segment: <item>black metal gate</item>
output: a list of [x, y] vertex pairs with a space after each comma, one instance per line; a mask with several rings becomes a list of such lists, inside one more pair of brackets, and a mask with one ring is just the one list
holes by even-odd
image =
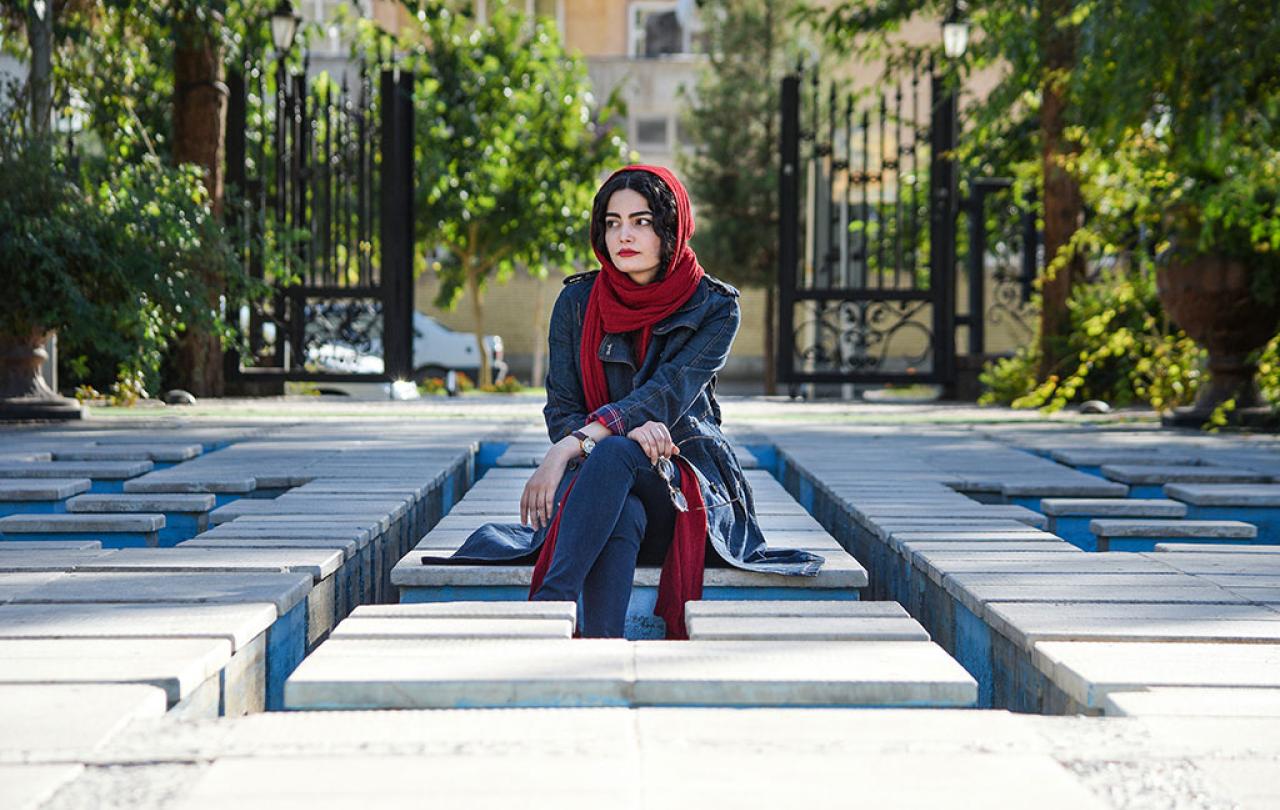
[[357, 64], [351, 77], [293, 75], [279, 64], [273, 80], [259, 59], [228, 75], [227, 178], [247, 276], [270, 286], [272, 293], [266, 304], [239, 304], [231, 319], [238, 327], [242, 353], [229, 353], [228, 377], [237, 381], [388, 381], [412, 376], [413, 75], [409, 73]]
[[[984, 353], [984, 322], [993, 317], [1024, 318], [1030, 280], [1035, 278], [1034, 248], [1017, 271], [1024, 276], [1017, 301], [1007, 297], [1009, 271], [988, 260], [987, 231], [997, 219], [989, 202], [1007, 190], [1008, 181], [970, 182], [970, 196], [961, 201], [957, 168], [949, 153], [956, 141], [957, 98], [932, 70], [915, 69], [862, 107], [832, 84], [824, 91], [817, 74], [786, 76], [782, 84], [780, 205], [778, 375], [796, 393], [800, 384], [939, 384], [951, 388], [957, 381], [957, 328], [967, 329], [970, 356]], [[958, 301], [958, 259], [965, 252], [970, 274], [965, 302]], [[986, 283], [994, 271], [997, 290], [1006, 305], [1000, 312], [986, 304]], [[964, 252], [958, 242], [958, 219], [962, 213], [969, 219]], [[1009, 240], [1000, 235], [993, 243], [1008, 249]], [[1029, 212], [1031, 237], [1035, 238], [1035, 220]]]

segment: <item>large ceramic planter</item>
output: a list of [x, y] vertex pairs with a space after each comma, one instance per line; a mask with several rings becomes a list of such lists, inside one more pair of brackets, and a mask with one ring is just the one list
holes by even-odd
[[1209, 381], [1201, 387], [1194, 406], [1179, 409], [1165, 420], [1168, 424], [1201, 426], [1222, 402], [1234, 398], [1237, 404], [1233, 414], [1236, 421], [1248, 422], [1270, 414], [1261, 401], [1255, 380], [1257, 365], [1248, 361], [1250, 354], [1263, 346], [1275, 335], [1280, 316], [1280, 303], [1262, 303], [1252, 296], [1252, 269], [1241, 261], [1211, 256], [1198, 256], [1185, 261], [1169, 263], [1157, 270], [1157, 289], [1160, 301], [1174, 322], [1208, 352]]
[[82, 410], [77, 402], [60, 396], [48, 387], [40, 373], [41, 367], [49, 357], [43, 346], [48, 335], [42, 330], [34, 330], [27, 335], [0, 335], [0, 421], [29, 420], [74, 419], [82, 417]]

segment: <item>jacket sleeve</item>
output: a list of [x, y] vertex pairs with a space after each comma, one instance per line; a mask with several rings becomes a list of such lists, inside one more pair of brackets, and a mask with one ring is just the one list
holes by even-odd
[[578, 346], [574, 340], [573, 305], [563, 291], [554, 304], [548, 332], [549, 349], [548, 356], [548, 371], [545, 381], [547, 401], [543, 411], [550, 440], [555, 443], [588, 423], [586, 402], [578, 367]]
[[732, 298], [710, 315], [670, 358], [664, 360], [650, 379], [619, 401], [608, 404], [590, 414], [589, 419], [598, 419], [618, 435], [625, 435], [631, 430], [649, 421], [660, 422], [670, 427], [690, 408], [698, 395], [714, 375], [724, 367], [740, 324], [740, 308], [736, 299]]

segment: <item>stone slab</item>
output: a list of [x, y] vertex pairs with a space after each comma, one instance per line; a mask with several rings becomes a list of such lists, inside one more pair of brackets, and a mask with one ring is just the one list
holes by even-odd
[[1142, 538], [1161, 537], [1178, 537], [1219, 538], [1240, 539], [1257, 537], [1257, 529], [1254, 525], [1238, 521], [1174, 520], [1142, 519], [1096, 519], [1089, 522], [1090, 531], [1097, 536], [1109, 538], [1138, 537]]
[[1007, 482], [1001, 483], [1000, 490], [1006, 497], [1049, 498], [1079, 497], [1100, 498], [1124, 498], [1128, 493], [1128, 488], [1125, 484], [1102, 480], [1081, 474], [1079, 479], [1038, 481], [1032, 480]]
[[1242, 604], [1129, 604], [1121, 608], [1114, 604], [993, 602], [986, 604], [982, 617], [992, 629], [1028, 651], [1038, 641], [1149, 641], [1172, 642], [1280, 643], [1280, 613], [1258, 605]]
[[1190, 553], [1154, 552], [1148, 555], [1151, 559], [1178, 571], [1200, 575], [1211, 575], [1280, 576], [1280, 555], [1265, 553], [1254, 554], [1226, 553], [1214, 553], [1208, 551], [1199, 553]]
[[305, 599], [312, 586], [312, 578], [308, 575], [291, 573], [149, 572], [71, 572], [14, 598], [14, 604], [97, 603], [267, 603], [275, 605], [280, 617]]
[[792, 617], [764, 616], [693, 616], [686, 619], [689, 639], [694, 641], [713, 640], [749, 640], [756, 641], [779, 640], [841, 641], [930, 641], [930, 636], [917, 621], [909, 617], [805, 616]]
[[291, 709], [455, 708], [557, 706], [621, 706], [629, 703], [634, 666], [631, 642], [620, 640], [531, 640], [509, 639], [499, 640], [415, 641], [327, 641], [304, 661], [285, 682], [285, 706]]
[[189, 494], [175, 493], [124, 493], [120, 494], [100, 494], [80, 495], [67, 500], [66, 510], [71, 513], [100, 513], [169, 512], [200, 513], [207, 512], [214, 507], [215, 497], [211, 494], [193, 493]]
[[862, 641], [840, 642], [812, 641], [635, 641], [635, 675], [634, 700], [637, 705], [758, 706], [969, 706], [977, 701], [977, 682], [940, 648], [930, 642]]
[[176, 463], [189, 460], [203, 454], [203, 447], [199, 444], [160, 443], [112, 443], [112, 444], [57, 451], [53, 454], [56, 460], [137, 460], [142, 459], [163, 462]]
[[56, 571], [26, 571], [22, 572], [0, 572], [0, 605], [6, 604], [17, 598], [23, 597], [35, 590], [63, 576], [64, 572]]
[[231, 656], [231, 643], [225, 640], [205, 639], [87, 639], [61, 640], [34, 639], [0, 639], [0, 684], [89, 683], [138, 683], [156, 685], [164, 690], [170, 707], [186, 697], [225, 667]]
[[5, 764], [0, 764], [0, 806], [8, 810], [35, 810], [45, 804], [62, 786], [76, 778], [83, 772], [84, 766], [80, 764]]
[[0, 757], [9, 758], [67, 757], [99, 750], [134, 719], [159, 719], [167, 710], [165, 694], [159, 687], [144, 685], [40, 684], [36, 685], [2, 684], [0, 688], [0, 727], [5, 731], [0, 737]]
[[270, 603], [222, 604], [193, 604], [171, 603], [145, 604], [102, 604], [88, 606], [77, 604], [18, 604], [0, 605], [0, 639], [29, 638], [59, 639], [102, 638], [134, 639], [157, 638], [214, 638], [231, 641], [233, 652], [237, 651], [265, 632], [277, 619], [275, 606]]
[[290, 537], [209, 537], [206, 533], [178, 544], [177, 548], [243, 549], [334, 549], [342, 552], [345, 559], [350, 559], [358, 554], [362, 545], [353, 539], [339, 539], [317, 538], [308, 536]]
[[163, 549], [119, 549], [114, 554], [86, 562], [77, 568], [82, 571], [163, 571], [178, 572], [191, 571], [214, 572], [307, 573], [317, 582], [336, 572], [343, 562], [343, 553], [338, 550], [316, 549], [247, 549], [200, 546], [192, 547], [183, 546]]
[[34, 501], [61, 500], [89, 490], [92, 485], [90, 478], [71, 478], [67, 479], [55, 478], [0, 478], [0, 501]]
[[90, 462], [66, 461], [47, 461], [43, 462], [0, 462], [0, 478], [87, 478], [95, 480], [118, 480], [134, 478], [152, 470], [153, 464], [149, 461], [126, 461], [114, 462], [110, 461]]
[[[83, 563], [110, 555], [115, 551], [96, 548], [77, 550], [43, 548], [47, 544], [42, 541], [21, 542], [9, 541], [0, 541], [0, 573], [26, 571], [52, 571], [63, 572], [73, 570]], [[40, 548], [32, 548], [30, 544], [39, 544]], [[66, 541], [50, 541], [60, 543]]]
[[533, 602], [475, 601], [377, 605], [362, 605], [350, 613], [352, 618], [380, 618], [384, 619], [411, 618], [538, 619], [568, 620], [571, 624], [576, 622], [577, 604], [572, 602], [537, 601]]
[[17, 541], [0, 538], [0, 551], [78, 551], [101, 550], [102, 546], [101, 541], [93, 540], [55, 540]]
[[[1126, 604], [1166, 603], [1219, 604], [1243, 604], [1247, 602], [1244, 597], [1210, 583], [1183, 582], [1167, 585], [1141, 583], [1142, 579], [1164, 579], [1164, 577], [1149, 577], [1125, 578], [1115, 574], [1112, 579], [1124, 579], [1128, 581], [1113, 584], [1094, 582], [1088, 584], [1079, 582], [1075, 576], [1068, 579], [1041, 577], [1043, 582], [1032, 584], [983, 583], [969, 584], [948, 578], [945, 583], [946, 590], [961, 599], [972, 609], [976, 606], [1000, 602], [1076, 604], [1081, 603]], [[1117, 612], [1124, 612], [1128, 608], [1118, 608]]]
[[1153, 550], [1159, 553], [1182, 554], [1190, 553], [1197, 554], [1265, 555], [1270, 556], [1280, 555], [1280, 546], [1253, 545], [1241, 544], [1219, 543], [1208, 544], [1204, 543], [1183, 543], [1172, 542], [1168, 543], [1157, 543]]
[[561, 618], [462, 618], [425, 616], [412, 618], [403, 616], [388, 618], [353, 616], [342, 621], [330, 634], [330, 638], [336, 640], [387, 639], [477, 639], [481, 638], [540, 639], [569, 639], [573, 638], [574, 622]]
[[1101, 472], [1109, 479], [1131, 485], [1161, 485], [1175, 483], [1265, 483], [1271, 480], [1269, 475], [1227, 467], [1219, 467], [1203, 465], [1102, 465]]
[[888, 601], [804, 600], [698, 600], [686, 602], [685, 611], [686, 619], [713, 617], [837, 617], [864, 618], [906, 618], [910, 615], [899, 603]]
[[1198, 460], [1193, 455], [1164, 450], [1158, 447], [1138, 448], [1109, 449], [1093, 448], [1074, 448], [1053, 450], [1049, 454], [1053, 460], [1075, 467], [1100, 467], [1107, 464], [1118, 465], [1192, 465]]
[[123, 489], [125, 493], [204, 493], [241, 495], [254, 491], [257, 485], [255, 478], [246, 476], [211, 476], [195, 478], [177, 478], [172, 476], [149, 476], [124, 482]]
[[1280, 507], [1280, 484], [1166, 484], [1164, 490], [1167, 495], [1180, 501], [1198, 506], [1257, 507], [1263, 508]]
[[92, 514], [81, 514], [11, 515], [0, 519], [0, 533], [25, 534], [46, 533], [50, 534], [94, 532], [107, 533], [148, 533], [158, 531], [165, 527], [165, 516], [161, 514]]
[[1280, 719], [1280, 688], [1225, 688], [1157, 687], [1139, 691], [1123, 692], [1118, 691], [1107, 694], [1103, 703], [1104, 713], [1109, 716], [1248, 717], [1268, 717]]
[[1038, 668], [1079, 704], [1100, 710], [1108, 693], [1155, 687], [1280, 688], [1280, 644], [1251, 644], [1045, 641], [1036, 644], [1034, 659]]
[[1058, 517], [1079, 516], [1110, 517], [1177, 518], [1185, 517], [1187, 510], [1186, 505], [1175, 500], [1159, 499], [1128, 499], [1118, 498], [1108, 499], [1086, 498], [1046, 498], [1041, 501], [1040, 508], [1046, 515]]

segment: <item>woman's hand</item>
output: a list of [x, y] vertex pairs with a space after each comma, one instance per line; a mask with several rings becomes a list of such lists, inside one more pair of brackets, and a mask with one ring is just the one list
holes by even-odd
[[527, 482], [522, 494], [520, 504], [522, 524], [532, 526], [535, 531], [548, 524], [552, 521], [555, 494], [569, 461], [580, 453], [580, 444], [576, 438], [570, 436], [553, 446], [546, 454], [543, 461]]
[[674, 443], [667, 427], [663, 423], [650, 421], [628, 432], [627, 437], [637, 442], [648, 456], [651, 463], [656, 463], [659, 457], [668, 457], [679, 453], [679, 448]]

